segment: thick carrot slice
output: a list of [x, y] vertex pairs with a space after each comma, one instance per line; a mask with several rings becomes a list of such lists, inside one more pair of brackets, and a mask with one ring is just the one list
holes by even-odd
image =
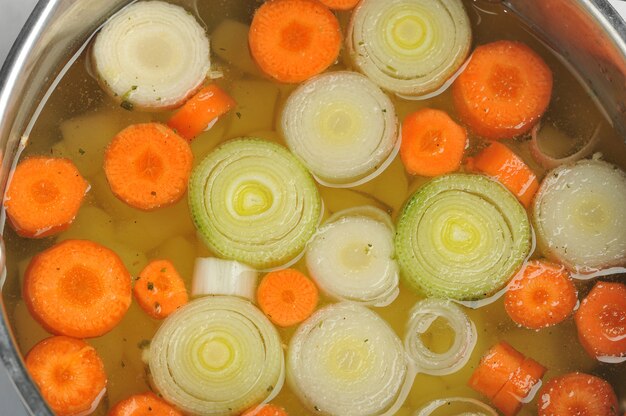
[[187, 141], [179, 136], [166, 126], [156, 123], [148, 123], [129, 126], [118, 134], [107, 147], [105, 154], [104, 170], [112, 191], [119, 199], [136, 208], [144, 210], [151, 210], [170, 205], [178, 201], [183, 195], [186, 190], [192, 166], [192, 153]]
[[402, 142], [400, 151], [401, 157], [406, 169], [409, 173], [424, 176], [435, 176], [455, 171], [459, 169], [467, 142], [467, 137], [465, 129], [454, 122], [445, 111], [433, 109], [423, 109], [409, 115], [403, 122], [402, 131]]
[[73, 163], [67, 159], [36, 157], [31, 157], [19, 163], [13, 175], [5, 196], [5, 206], [9, 220], [13, 227], [20, 236], [31, 238], [41, 238], [52, 235], [68, 228], [74, 219], [89, 188], [89, 184], [85, 181]]
[[321, 0], [319, 1], [329, 8], [335, 10], [350, 10], [354, 8], [358, 4], [360, 0]]
[[579, 340], [589, 355], [595, 358], [604, 356], [621, 357], [626, 356], [626, 285], [618, 283], [598, 282], [582, 302], [580, 307], [575, 314], [575, 322], [577, 327]]
[[538, 416], [617, 416], [619, 408], [617, 398], [610, 384], [603, 379], [582, 373], [570, 373], [550, 380], [542, 388], [539, 393]]
[[520, 411], [523, 404], [529, 402], [533, 389], [539, 382], [545, 373], [546, 368], [530, 358], [526, 358], [520, 367], [515, 372], [512, 377], [492, 399], [492, 404], [506, 416], [514, 416]]
[[567, 318], [572, 312], [578, 300], [576, 289], [566, 269], [562, 266], [540, 260], [536, 260], [528, 263], [519, 275], [515, 277], [505, 296], [505, 308], [508, 314], [514, 322], [531, 329], [538, 329], [558, 324]]
[[281, 82], [290, 83], [302, 82], [322, 72], [337, 60], [341, 45], [341, 30], [337, 19], [328, 8], [316, 0], [271, 0], [264, 3], [255, 13], [249, 33], [249, 44], [251, 53], [259, 68], [271, 77]]
[[462, 121], [468, 125], [474, 133], [490, 139], [498, 139], [511, 138], [529, 131], [544, 113], [549, 103], [552, 90], [552, 73], [540, 56], [523, 43], [504, 40], [480, 46], [476, 48], [467, 67], [454, 83], [452, 90], [455, 107]]
[[179, 135], [190, 141], [205, 130], [208, 126], [218, 118], [236, 106], [236, 102], [224, 91], [216, 85], [212, 84], [203, 88], [188, 101], [172, 116], [168, 122], [168, 126], [175, 130]]
[[23, 295], [30, 312], [39, 323], [51, 333], [79, 338], [97, 337], [113, 329], [124, 316], [131, 303], [131, 277], [120, 258], [112, 251], [101, 245], [86, 240], [66, 240], [36, 255], [29, 264], [25, 273]]
[[132, 395], [126, 399], [119, 402], [112, 408], [108, 412], [107, 416], [182, 416], [182, 413], [154, 394], [150, 392]]
[[283, 408], [270, 404], [265, 404], [261, 409], [257, 411], [257, 408], [253, 408], [245, 412], [242, 416], [288, 416], [288, 414]]
[[30, 350], [25, 359], [26, 368], [37, 386], [45, 400], [57, 416], [65, 416], [90, 413], [95, 409], [105, 392], [107, 381], [103, 363], [93, 347], [81, 340], [63, 336], [56, 336], [45, 339], [37, 344]]
[[318, 300], [318, 290], [314, 283], [302, 273], [294, 269], [284, 269], [268, 273], [262, 280], [257, 291], [257, 300], [261, 308], [271, 321], [277, 325], [283, 327], [287, 327], [301, 322], [308, 318], [316, 308]]
[[478, 366], [474, 371], [468, 383], [471, 388], [491, 399], [499, 392], [521, 366], [524, 361], [525, 357], [506, 342], [499, 342], [483, 355]]
[[483, 173], [497, 180], [513, 193], [524, 206], [528, 207], [539, 187], [539, 183], [536, 176], [530, 168], [525, 164], [523, 160], [519, 157], [505, 145], [497, 142], [493, 142], [476, 156], [467, 160], [467, 168], [471, 171]]
[[180, 276], [171, 262], [167, 260], [154, 260], [147, 265], [141, 272], [135, 283], [133, 290], [134, 295], [137, 301], [144, 311], [156, 319], [163, 319], [168, 316], [180, 307], [186, 304], [188, 300], [188, 296], [183, 279]]

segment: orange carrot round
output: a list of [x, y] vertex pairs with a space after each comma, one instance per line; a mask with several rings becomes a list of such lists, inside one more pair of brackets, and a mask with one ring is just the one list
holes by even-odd
[[86, 240], [67, 240], [52, 247], [35, 256], [31, 261], [25, 273], [23, 296], [32, 315], [45, 329], [52, 333], [80, 338], [97, 337], [113, 329], [124, 316], [131, 303], [131, 277], [121, 260], [114, 252], [101, 245]]
[[203, 88], [181, 107], [170, 119], [167, 124], [181, 136], [190, 141], [205, 130], [212, 122], [236, 106], [236, 102], [224, 91], [215, 84], [212, 84]]
[[37, 386], [45, 400], [57, 416], [67, 416], [81, 414], [88, 414], [93, 411], [104, 394], [107, 382], [104, 366], [102, 361], [93, 347], [81, 340], [62, 336], [56, 336], [45, 339], [34, 346], [28, 353], [25, 359], [26, 368]]
[[492, 399], [492, 403], [500, 412], [506, 416], [514, 416], [520, 411], [523, 404], [528, 402], [533, 389], [539, 382], [547, 369], [530, 358], [526, 358], [520, 367], [514, 372], [512, 376]]
[[495, 345], [483, 355], [478, 366], [474, 371], [468, 383], [471, 388], [491, 399], [499, 392], [521, 366], [524, 361], [525, 357], [506, 342], [500, 342]]
[[598, 282], [582, 302], [580, 307], [575, 314], [575, 321], [578, 332], [578, 338], [589, 355], [594, 358], [603, 356], [620, 357], [626, 356], [626, 285], [618, 283]]
[[107, 416], [182, 416], [183, 414], [151, 392], [147, 392], [145, 393], [133, 395], [119, 402], [109, 410]]
[[171, 262], [167, 260], [154, 260], [147, 265], [141, 272], [135, 283], [133, 290], [134, 295], [137, 301], [144, 311], [152, 317], [156, 319], [164, 319], [180, 307], [186, 304], [188, 300], [188, 296], [183, 279], [180, 276]]
[[466, 130], [452, 120], [446, 112], [434, 109], [422, 109], [411, 114], [405, 118], [402, 128], [402, 140], [400, 155], [406, 169], [409, 173], [424, 176], [435, 176], [459, 170], [467, 142]]
[[335, 10], [350, 10], [354, 8], [358, 4], [360, 0], [321, 0], [319, 1], [329, 8]]
[[175, 203], [181, 198], [186, 190], [192, 166], [192, 153], [187, 141], [179, 136], [166, 126], [156, 123], [135, 124], [121, 131], [112, 141], [107, 148], [105, 154], [104, 170], [112, 192], [120, 199], [133, 207], [143, 210], [152, 210]]
[[256, 407], [249, 410], [245, 412], [242, 416], [288, 416], [288, 413], [282, 408], [271, 404], [267, 404], [257, 411]]
[[617, 416], [619, 407], [616, 395], [609, 383], [600, 378], [582, 373], [570, 373], [550, 380], [542, 388], [539, 393], [538, 416], [576, 416], [580, 415], [591, 416]]
[[76, 215], [89, 188], [89, 184], [85, 181], [73, 163], [67, 159], [39, 157], [31, 157], [19, 163], [13, 174], [6, 193], [5, 203], [8, 219], [19, 236], [31, 238], [41, 238], [55, 234], [69, 227]]
[[528, 263], [523, 270], [512, 282], [505, 296], [505, 309], [512, 320], [518, 324], [531, 329], [538, 329], [558, 324], [567, 318], [572, 312], [578, 300], [576, 289], [566, 269], [562, 266], [540, 260], [536, 260]]
[[257, 300], [261, 309], [269, 318], [275, 324], [282, 327], [287, 327], [301, 322], [308, 318], [316, 308], [318, 300], [318, 290], [314, 283], [302, 273], [294, 269], [284, 269], [268, 273], [262, 280], [257, 291]]
[[467, 165], [468, 170], [483, 173], [495, 179], [512, 192], [525, 207], [530, 206], [533, 198], [539, 187], [539, 183], [535, 174], [525, 163], [525, 162], [505, 145], [497, 142], [492, 142], [477, 155], [472, 158], [468, 158]]
[[337, 19], [329, 9], [317, 0], [268, 0], [256, 11], [249, 31], [249, 45], [252, 56], [262, 71], [278, 81], [288, 83], [298, 83], [322, 72], [337, 60], [341, 45], [341, 30]]
[[549, 68], [539, 55], [523, 43], [503, 40], [477, 47], [471, 57], [470, 63], [454, 83], [452, 88], [454, 104], [460, 118], [475, 133], [489, 139], [500, 139], [511, 138], [529, 131], [544, 113], [550, 101], [552, 90], [552, 74]]

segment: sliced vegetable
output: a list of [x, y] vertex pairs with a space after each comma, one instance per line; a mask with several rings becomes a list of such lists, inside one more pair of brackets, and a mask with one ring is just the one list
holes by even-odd
[[[564, 134], [551, 125], [542, 125], [539, 123], [532, 128], [532, 138], [529, 144], [531, 154], [534, 160], [545, 169], [553, 169], [562, 165], [574, 163], [581, 159], [591, 155], [598, 144], [600, 137], [600, 132], [602, 124], [598, 125], [590, 137], [579, 149], [568, 155], [563, 157], [554, 157], [547, 154], [542, 148], [540, 141], [549, 141], [563, 136]], [[573, 141], [571, 138], [569, 141]]]
[[[404, 345], [407, 352], [417, 366], [418, 372], [433, 375], [440, 376], [454, 373], [463, 368], [468, 361], [476, 344], [478, 336], [474, 324], [461, 309], [454, 302], [435, 299], [428, 299], [417, 302], [410, 312], [405, 334]], [[440, 318], [444, 319], [454, 335], [453, 342], [449, 349], [442, 353], [435, 352], [427, 347], [422, 338], [423, 334]]]
[[176, 133], [190, 141], [208, 128], [218, 120], [218, 118], [226, 113], [236, 106], [236, 102], [224, 91], [216, 85], [212, 84], [203, 88], [181, 107], [168, 121], [168, 126], [173, 129]]
[[531, 245], [530, 225], [526, 213], [515, 197], [499, 184], [483, 176], [463, 174], [450, 174], [433, 179], [421, 187], [408, 201], [398, 221], [395, 243], [397, 256], [405, 281], [412, 287], [430, 296], [462, 300], [482, 299], [502, 288], [520, 267], [529, 253]]
[[9, 221], [19, 236], [31, 238], [43, 238], [60, 232], [68, 228], [76, 216], [86, 193], [90, 186], [83, 178], [70, 160], [40, 157], [31, 157], [19, 163], [12, 175], [5, 197], [4, 203]]
[[192, 285], [192, 296], [219, 295], [229, 295], [242, 297], [254, 302], [258, 275], [257, 271], [244, 264], [234, 261], [220, 259], [219, 258], [197, 258], [195, 262]]
[[269, 0], [257, 9], [253, 18], [249, 34], [249, 43], [252, 56], [263, 72], [280, 82], [291, 83], [301, 82], [324, 71], [337, 60], [341, 45], [341, 32], [338, 21], [331, 11], [318, 1], [312, 0]]
[[598, 160], [583, 160], [571, 165], [564, 165], [550, 172], [543, 181], [534, 202], [533, 211], [535, 230], [537, 234], [539, 246], [547, 257], [554, 261], [565, 265], [570, 269], [579, 273], [590, 273], [607, 268], [626, 265], [626, 217], [623, 213], [626, 206], [626, 173], [611, 164]]
[[315, 231], [321, 214], [321, 202], [315, 183], [304, 167], [282, 146], [256, 139], [239, 139], [225, 143], [208, 155], [200, 165], [195, 168], [189, 186], [189, 198], [192, 217], [203, 241], [214, 252], [220, 256], [242, 262], [259, 269], [266, 269], [283, 265], [296, 258]]
[[291, 388], [305, 404], [313, 411], [328, 415], [347, 416], [392, 415], [401, 407], [409, 392], [415, 375], [415, 371], [402, 346], [401, 342], [386, 322], [366, 307], [351, 303], [337, 303], [319, 310], [299, 327], [291, 340], [288, 353], [287, 375]]
[[558, 324], [567, 318], [573, 311], [578, 302], [577, 291], [569, 274], [564, 267], [542, 260], [535, 260], [526, 264], [510, 284], [506, 293], [504, 303], [506, 311], [513, 321], [527, 328], [538, 329]]
[[33, 257], [26, 271], [23, 290], [23, 296], [32, 315], [45, 329], [54, 334], [64, 335], [80, 338], [96, 337], [104, 334], [114, 328], [124, 316], [131, 303], [131, 277], [121, 260], [114, 252], [101, 245], [86, 240], [67, 240], [48, 249]]
[[111, 191], [121, 200], [133, 207], [143, 210], [152, 210], [173, 204], [181, 198], [186, 190], [192, 166], [193, 156], [188, 143], [166, 126], [157, 123], [134, 124], [119, 132], [108, 146], [105, 153], [104, 169]]
[[188, 296], [184, 282], [171, 262], [167, 260], [153, 260], [142, 270], [134, 285], [133, 291], [135, 298], [141, 307], [147, 314], [156, 319], [163, 319], [188, 302]]
[[387, 306], [399, 295], [399, 275], [398, 266], [394, 258], [394, 228], [390, 216], [383, 211], [372, 207], [362, 207], [338, 213], [319, 229], [307, 246], [306, 253], [306, 264], [311, 275], [321, 289], [333, 298], [376, 306]]
[[131, 4], [107, 21], [97, 36], [92, 49], [93, 63], [102, 87], [128, 109], [163, 109], [174, 108], [180, 105], [200, 87], [210, 69], [209, 41], [203, 28], [190, 13], [181, 7], [161, 1], [142, 1]]
[[590, 356], [606, 362], [619, 362], [626, 361], [626, 285], [618, 283], [598, 282], [582, 302], [580, 307], [575, 314], [575, 321], [578, 331], [578, 338], [585, 349]]
[[319, 0], [329, 8], [335, 10], [350, 10], [354, 8], [358, 4], [360, 0]]
[[222, 296], [209, 296], [192, 301], [167, 318], [157, 332], [150, 345], [148, 362], [154, 384], [165, 399], [186, 413], [212, 415], [237, 415], [254, 406], [268, 402], [280, 392], [284, 378], [284, 359], [279, 334], [268, 319], [248, 301], [236, 297]]
[[465, 149], [468, 143], [465, 129], [454, 122], [445, 111], [426, 108], [413, 113], [406, 117], [402, 126], [402, 142], [400, 154], [406, 170], [411, 174], [425, 176], [435, 176], [459, 170]]
[[294, 269], [283, 269], [268, 273], [260, 283], [257, 295], [259, 306], [272, 322], [277, 325], [283, 327], [287, 327], [300, 323], [306, 319], [312, 314], [316, 307], [318, 302], [318, 291], [314, 283], [302, 273]]
[[525, 162], [505, 145], [498, 142], [492, 142], [477, 155], [467, 160], [467, 167], [470, 171], [483, 173], [498, 181], [514, 194], [525, 207], [529, 207], [535, 194], [540, 186], [535, 173], [524, 163]]
[[591, 375], [580, 373], [569, 373], [552, 379], [545, 384], [539, 393], [538, 416], [573, 416], [577, 415], [594, 416], [617, 416], [619, 409], [618, 401], [612, 387], [607, 381]]
[[183, 416], [180, 412], [151, 392], [147, 392], [145, 393], [133, 395], [119, 402], [108, 411], [107, 416], [142, 416], [146, 415], [159, 416]]
[[57, 416], [70, 416], [82, 414], [89, 414], [95, 410], [106, 390], [107, 379], [102, 361], [94, 348], [82, 340], [61, 336], [45, 338], [30, 350], [25, 359], [26, 368], [45, 400]]
[[270, 404], [266, 404], [259, 407], [256, 407], [244, 413], [242, 416], [288, 416], [287, 412], [283, 408]]
[[521, 42], [503, 40], [479, 46], [475, 49], [467, 67], [455, 81], [452, 90], [455, 107], [462, 121], [475, 133], [486, 138], [495, 140], [514, 137], [530, 131], [544, 113], [550, 101], [553, 81], [551, 70], [538, 54]]
[[322, 184], [329, 186], [343, 187], [352, 186], [366, 182], [381, 173], [391, 162], [397, 153], [396, 147], [399, 141], [396, 114], [391, 100], [373, 83], [364, 76], [353, 72], [342, 71], [323, 74], [303, 84], [291, 94], [283, 109], [281, 125], [288, 146], [303, 162]]
[[546, 368], [530, 358], [525, 358], [521, 365], [493, 398], [492, 403], [496, 409], [506, 416], [515, 416], [521, 409], [524, 404], [530, 402], [541, 385], [541, 379], [546, 372]]
[[447, 414], [453, 414], [452, 411], [457, 410], [464, 413], [459, 413], [458, 416], [498, 416], [497, 412], [489, 406], [475, 399], [460, 397], [449, 397], [451, 398], [438, 399], [431, 401], [417, 411], [413, 416], [430, 416], [433, 414], [437, 414], [438, 409], [446, 409]]
[[471, 34], [470, 21], [460, 0], [395, 0], [391, 1], [363, 0], [354, 11], [350, 24], [347, 42], [350, 54], [356, 67], [373, 81], [386, 90], [405, 96], [419, 96], [438, 89], [453, 75], [466, 59], [471, 46]]
[[468, 382], [468, 386], [492, 400], [497, 394], [512, 377], [523, 364], [525, 357], [506, 342], [499, 342], [486, 352], [481, 359], [479, 364], [472, 374]]

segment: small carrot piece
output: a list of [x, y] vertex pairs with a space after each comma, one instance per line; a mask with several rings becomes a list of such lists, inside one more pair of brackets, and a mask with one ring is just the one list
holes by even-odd
[[145, 393], [133, 395], [117, 403], [114, 407], [109, 410], [107, 416], [182, 416], [183, 414], [151, 392], [147, 392]]
[[67, 159], [40, 157], [31, 157], [19, 163], [14, 172], [8, 187], [5, 199], [5, 206], [9, 221], [19, 236], [31, 238], [43, 238], [67, 229], [74, 219], [89, 188], [89, 184], [83, 178], [73, 163]]
[[193, 156], [188, 142], [179, 136], [166, 126], [156, 123], [144, 123], [130, 126], [120, 132], [107, 147], [105, 154], [104, 170], [112, 192], [120, 199], [133, 207], [143, 210], [152, 210], [175, 203], [181, 198], [186, 190], [189, 177], [191, 172]]
[[274, 79], [286, 83], [298, 83], [322, 72], [337, 60], [341, 46], [341, 32], [338, 20], [330, 10], [317, 0], [268, 0], [255, 12], [249, 33], [249, 45], [252, 56], [261, 70]]
[[275, 324], [282, 327], [287, 327], [301, 322], [308, 318], [316, 308], [319, 296], [317, 288], [311, 279], [295, 269], [284, 269], [268, 273], [262, 280], [258, 288], [257, 295], [257, 300], [262, 310], [269, 318]]
[[261, 409], [257, 409], [257, 407], [251, 409], [245, 412], [242, 416], [288, 416], [288, 414], [283, 408], [270, 404], [265, 404]]
[[40, 391], [45, 400], [57, 416], [66, 416], [91, 413], [95, 409], [105, 392], [107, 381], [103, 363], [95, 349], [84, 341], [64, 336], [56, 336], [45, 339], [34, 346], [28, 353], [25, 359], [26, 368]]
[[333, 10], [340, 10], [344, 11], [353, 9], [361, 0], [321, 0], [319, 1], [329, 8]]
[[576, 289], [568, 272], [563, 266], [541, 260], [536, 260], [528, 263], [513, 280], [506, 293], [504, 302], [506, 311], [513, 321], [527, 328], [538, 329], [558, 324], [567, 318], [573, 311], [578, 301]]
[[529, 131], [544, 113], [550, 101], [553, 80], [551, 71], [541, 57], [523, 43], [503, 40], [476, 47], [467, 67], [455, 81], [452, 88], [454, 104], [460, 118], [474, 133], [489, 139], [500, 139], [511, 138]]
[[407, 171], [412, 174], [431, 177], [459, 170], [467, 142], [467, 137], [465, 129], [454, 122], [446, 112], [434, 109], [422, 109], [411, 114], [405, 118], [402, 128], [402, 141], [400, 151], [401, 158]]
[[236, 106], [236, 102], [223, 90], [214, 84], [212, 84], [203, 88], [181, 107], [169, 120], [167, 125], [190, 142], [221, 116], [225, 114]]
[[521, 366], [524, 361], [525, 357], [506, 342], [500, 342], [495, 345], [483, 355], [478, 366], [474, 371], [468, 382], [468, 386], [491, 399], [499, 392]]
[[515, 372], [512, 377], [492, 399], [492, 404], [502, 413], [506, 416], [514, 416], [520, 411], [523, 404], [530, 401], [528, 396], [532, 393], [533, 389], [539, 382], [545, 373], [546, 368], [530, 358], [526, 358], [520, 367]]
[[188, 296], [183, 279], [180, 276], [171, 262], [167, 260], [154, 260], [147, 265], [141, 272], [135, 283], [133, 290], [134, 295], [141, 308], [152, 317], [156, 319], [163, 319], [188, 302]]
[[111, 250], [93, 242], [82, 240], [66, 240], [33, 257], [25, 273], [23, 296], [32, 315], [45, 329], [54, 334], [64, 335], [80, 338], [96, 337], [104, 334], [114, 328], [124, 316], [131, 303], [131, 277], [121, 259]]
[[618, 283], [598, 282], [582, 302], [580, 307], [575, 314], [575, 321], [578, 332], [578, 338], [589, 355], [594, 358], [603, 356], [618, 357], [626, 357], [626, 285]]
[[497, 142], [492, 142], [476, 156], [467, 159], [467, 168], [471, 171], [483, 173], [495, 179], [512, 192], [525, 207], [530, 206], [533, 198], [539, 187], [539, 183], [536, 176], [532, 170], [525, 164], [523, 160], [519, 157], [504, 144]]
[[617, 398], [613, 389], [607, 381], [594, 376], [582, 373], [569, 373], [552, 379], [543, 386], [539, 393], [538, 416], [617, 416], [619, 407]]

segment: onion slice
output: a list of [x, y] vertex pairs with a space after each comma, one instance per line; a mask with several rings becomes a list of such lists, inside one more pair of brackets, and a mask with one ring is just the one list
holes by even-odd
[[364, 76], [355, 72], [340, 71], [320, 75], [306, 82], [293, 92], [288, 99], [282, 112], [281, 125], [288, 147], [314, 175], [319, 182], [330, 187], [341, 187], [354, 186], [356, 182], [364, 178], [371, 180], [374, 172], [381, 173], [379, 167], [388, 161], [399, 143], [398, 124], [393, 104], [389, 98], [373, 83]]
[[[445, 415], [453, 416], [498, 416], [498, 413], [494, 409], [480, 401], [472, 398], [456, 397], [449, 397], [451, 398], [437, 399], [430, 402], [417, 411], [413, 416], [432, 416], [437, 410], [446, 407]], [[459, 409], [461, 413], [452, 413], [450, 412], [455, 409], [449, 409], [457, 403], [460, 404]]]
[[96, 38], [92, 51], [93, 63], [101, 85], [126, 108], [137, 108], [150, 110], [175, 108], [180, 105], [200, 87], [210, 69], [210, 61], [209, 40], [202, 26], [184, 8], [161, 1], [141, 1], [129, 5], [106, 22]]
[[244, 264], [234, 261], [226, 260], [215, 258], [197, 258], [195, 262], [192, 283], [192, 296], [223, 295], [239, 296], [254, 302], [256, 291], [258, 274], [257, 271]]
[[388, 324], [375, 313], [365, 307], [352, 303], [345, 302], [331, 305], [319, 310], [300, 326], [290, 342], [287, 361], [287, 379], [294, 392], [311, 410], [326, 415], [355, 416], [393, 415], [401, 407], [409, 392], [415, 376], [415, 370], [398, 338]]
[[583, 146], [576, 152], [568, 156], [560, 158], [553, 157], [547, 154], [542, 150], [540, 144], [541, 136], [545, 135], [549, 137], [555, 134], [560, 134], [554, 127], [548, 126], [541, 127], [540, 122], [533, 127], [532, 132], [532, 137], [529, 146], [532, 157], [537, 163], [545, 169], [553, 169], [561, 165], [574, 163], [592, 154], [598, 144], [600, 137], [601, 123], [597, 126], [591, 136]]
[[471, 32], [470, 21], [460, 0], [363, 0], [355, 10], [350, 23], [347, 41], [350, 54], [356, 67], [373, 81], [386, 90], [405, 96], [420, 96], [436, 90], [442, 86], [464, 63], [469, 53], [471, 44]]

